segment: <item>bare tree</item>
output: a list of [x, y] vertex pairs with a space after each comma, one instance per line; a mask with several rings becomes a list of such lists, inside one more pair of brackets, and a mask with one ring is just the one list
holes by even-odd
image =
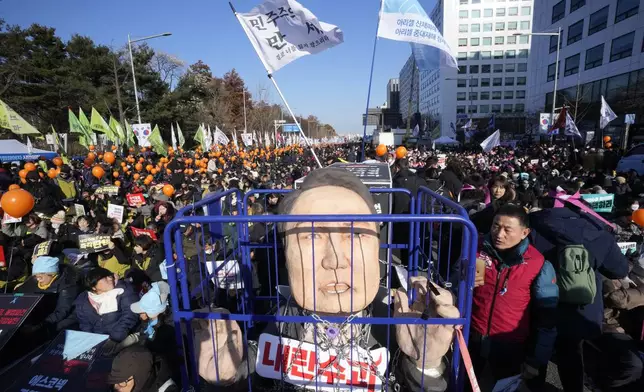
[[160, 74], [161, 80], [169, 85], [173, 90], [175, 82], [179, 80], [180, 76], [183, 74], [185, 67], [185, 62], [177, 57], [173, 55], [159, 51], [157, 51], [151, 61], [150, 64], [153, 70]]

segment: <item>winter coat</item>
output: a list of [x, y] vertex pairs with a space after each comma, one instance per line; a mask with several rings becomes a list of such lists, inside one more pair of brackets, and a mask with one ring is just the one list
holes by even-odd
[[603, 304], [601, 274], [610, 279], [622, 279], [628, 274], [628, 262], [617, 245], [613, 235], [606, 230], [604, 225], [592, 217], [586, 214], [580, 214], [567, 207], [546, 209], [529, 214], [531, 230], [531, 242], [547, 259], [551, 260], [556, 270], [558, 269], [558, 252], [564, 245], [583, 245], [591, 256], [591, 266], [595, 271], [597, 287], [597, 292], [593, 303], [582, 307], [574, 305], [560, 303], [558, 315], [558, 333], [566, 337], [585, 339], [592, 339], [598, 337], [601, 333], [603, 314]]
[[[394, 188], [401, 188], [409, 190], [415, 198], [421, 186], [427, 187], [427, 182], [409, 170], [400, 170], [393, 178], [392, 184]], [[402, 192], [397, 192], [393, 194], [393, 214], [408, 214], [410, 211], [410, 197], [406, 194]]]
[[536, 332], [535, 347], [527, 359], [533, 366], [541, 366], [547, 364], [551, 357], [556, 337], [556, 324], [553, 319], [558, 301], [558, 288], [554, 270], [551, 264], [545, 260], [542, 254], [525, 239], [518, 245], [509, 251], [501, 252], [496, 251], [488, 240], [481, 240], [476, 258], [486, 261], [485, 284], [474, 289], [472, 308], [472, 328], [483, 336], [488, 336], [492, 342], [497, 341], [501, 343], [513, 342], [524, 345], [534, 330]]
[[463, 187], [463, 183], [454, 172], [446, 168], [447, 169], [443, 170], [438, 180], [443, 184], [444, 189], [448, 191], [448, 195], [452, 200], [457, 200], [460, 193]]
[[79, 284], [77, 271], [71, 266], [64, 264], [60, 264], [58, 277], [47, 288], [43, 289], [39, 288], [35, 276], [30, 277], [20, 286], [15, 291], [21, 293], [40, 294], [44, 294], [43, 300], [53, 303], [54, 310], [45, 318], [44, 323], [52, 330], [59, 331], [68, 328], [76, 323], [74, 316], [75, 307], [74, 303], [78, 295], [82, 291]]
[[636, 261], [630, 265], [631, 269], [627, 279], [608, 279], [602, 276], [603, 285], [604, 307], [604, 317], [603, 332], [608, 333], [612, 332], [619, 333], [624, 333], [626, 329], [636, 328], [638, 336], [641, 332], [641, 324], [634, 326], [629, 323], [628, 317], [624, 318], [627, 312], [638, 307], [644, 306], [644, 259]]
[[81, 331], [102, 334], [108, 334], [112, 340], [119, 342], [123, 341], [130, 333], [134, 331], [139, 321], [139, 316], [131, 311], [130, 306], [132, 303], [137, 302], [139, 298], [130, 285], [124, 281], [119, 281], [115, 288], [119, 288], [125, 291], [117, 297], [118, 301], [118, 310], [115, 312], [99, 315], [90, 302], [87, 291], [81, 293], [75, 301], [76, 312], [76, 316]]
[[136, 255], [132, 264], [132, 269], [137, 269], [145, 272], [152, 282], [160, 281], [163, 279], [161, 273], [161, 264], [165, 259], [165, 255], [163, 247], [154, 245], [149, 251], [142, 255]]

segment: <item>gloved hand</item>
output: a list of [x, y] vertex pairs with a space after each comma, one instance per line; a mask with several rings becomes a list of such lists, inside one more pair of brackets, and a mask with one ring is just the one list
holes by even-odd
[[111, 339], [109, 339], [103, 344], [102, 349], [102, 356], [109, 357], [115, 356], [117, 352], [117, 348], [119, 344], [119, 343]]

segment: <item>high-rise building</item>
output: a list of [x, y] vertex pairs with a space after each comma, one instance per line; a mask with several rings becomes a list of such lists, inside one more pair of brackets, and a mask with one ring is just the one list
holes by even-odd
[[[624, 114], [635, 113], [637, 122], [641, 123], [644, 114], [644, 30], [644, 0], [541, 0], [535, 3], [534, 32], [557, 32], [561, 27], [556, 107], [567, 106], [581, 131], [599, 131], [599, 112], [602, 94], [618, 116], [605, 131], [613, 135], [620, 136], [624, 121]], [[557, 40], [556, 36], [533, 36], [529, 69], [528, 108], [531, 112], [551, 113], [556, 66]], [[631, 128], [633, 135], [637, 136], [637, 125]]]
[[[533, 0], [469, 0], [449, 1], [439, 0], [430, 14], [432, 20], [457, 56], [459, 66], [458, 70], [447, 68], [419, 73], [419, 103], [421, 115], [432, 131], [432, 137], [442, 136], [453, 136], [460, 125], [472, 118], [475, 127], [487, 131], [488, 119], [495, 114], [497, 128], [506, 118], [513, 128], [522, 128], [525, 115], [525, 102], [528, 73], [528, 59], [531, 37], [517, 33], [532, 33]], [[407, 63], [401, 72], [401, 112], [404, 98], [402, 76]]]
[[408, 118], [413, 118], [414, 114], [418, 111], [419, 85], [419, 79], [418, 72], [416, 69], [413, 56], [410, 56], [400, 72], [399, 79], [399, 110], [401, 114], [404, 126], [406, 126]]
[[386, 95], [387, 99], [387, 104], [388, 108], [393, 110], [397, 112], [400, 110], [400, 104], [399, 99], [400, 95], [399, 78], [391, 78], [387, 85], [387, 91]]

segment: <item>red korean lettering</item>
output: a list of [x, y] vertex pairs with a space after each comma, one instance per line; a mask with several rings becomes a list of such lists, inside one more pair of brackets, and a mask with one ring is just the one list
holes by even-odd
[[377, 368], [370, 364], [365, 362], [358, 362], [354, 361], [352, 364], [351, 378], [347, 383], [348, 386], [358, 387], [361, 388], [365, 388], [369, 391], [375, 391], [376, 385], [376, 376]]
[[315, 351], [311, 351], [304, 349], [294, 348], [292, 352], [291, 361], [291, 370], [289, 376], [299, 377], [306, 380], [312, 380], [315, 375], [315, 370], [316, 358]]
[[320, 368], [325, 369], [320, 371], [321, 377], [326, 380], [325, 382], [329, 385], [337, 384], [338, 381], [343, 381], [346, 379], [346, 375], [344, 373], [346, 369], [340, 365], [338, 360], [336, 356], [330, 356], [329, 360], [324, 363], [320, 364]]
[[[262, 358], [262, 364], [268, 366], [273, 366], [275, 363], [275, 361], [269, 358], [272, 344], [270, 343], [272, 342], [265, 342], [264, 347], [264, 354]], [[278, 345], [278, 353], [281, 349], [281, 345]]]

